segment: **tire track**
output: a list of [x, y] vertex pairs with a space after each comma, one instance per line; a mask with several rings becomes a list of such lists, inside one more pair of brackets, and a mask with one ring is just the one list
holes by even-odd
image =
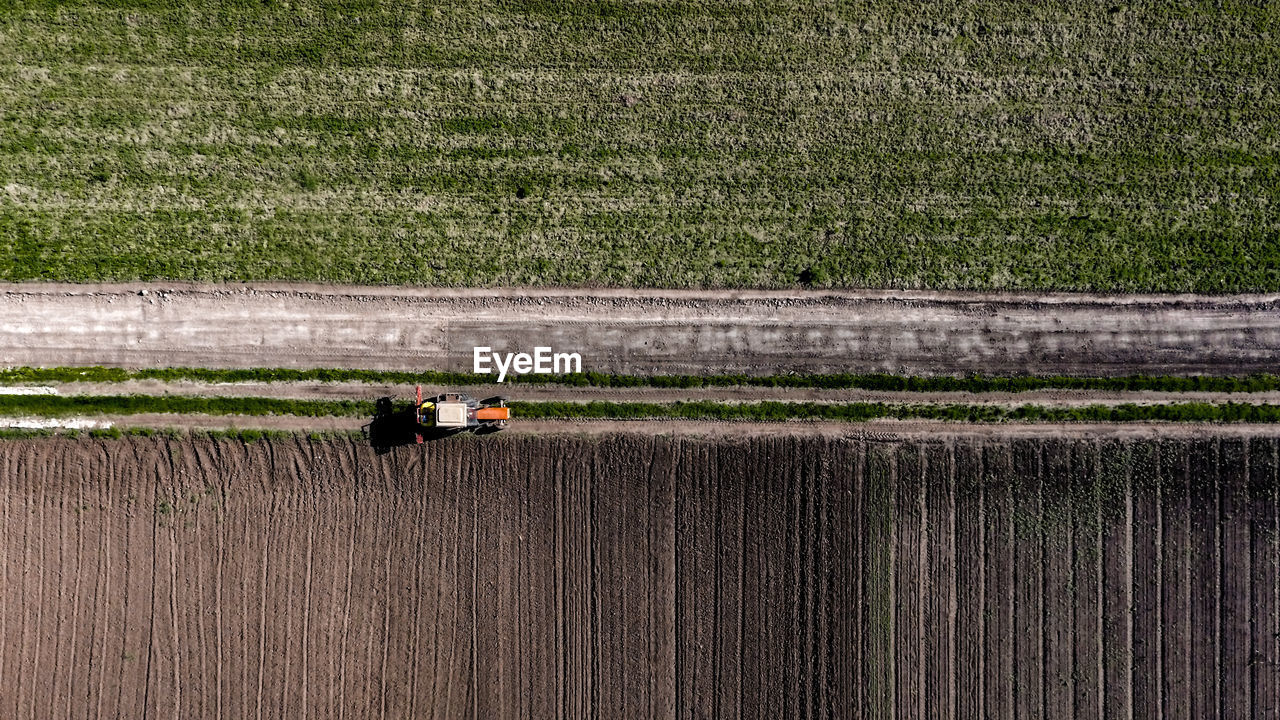
[[1042, 677], [1043, 693], [1042, 717], [1067, 719], [1076, 717], [1074, 710], [1073, 622], [1071, 596], [1059, 589], [1074, 587], [1073, 560], [1074, 551], [1072, 493], [1070, 486], [1071, 468], [1071, 447], [1067, 442], [1051, 441], [1043, 449], [1044, 457], [1042, 490], [1042, 508], [1045, 526], [1044, 551], [1045, 563], [1040, 590], [1044, 605], [1041, 642], [1045, 653], [1044, 672]]
[[1191, 628], [1212, 628], [1207, 641], [1191, 644], [1191, 716], [1196, 718], [1211, 717], [1220, 712], [1219, 680], [1219, 607], [1221, 568], [1220, 559], [1221, 545], [1219, 523], [1218, 442], [1216, 438], [1193, 442], [1191, 448], [1191, 521], [1192, 525], [1191, 590]]
[[[257, 640], [258, 641], [256, 671], [255, 717], [260, 720], [263, 715], [265, 664], [266, 666], [266, 642], [267, 632], [266, 619], [268, 578], [271, 570], [268, 529], [264, 527], [262, 540], [261, 571], [259, 578], [257, 604], [259, 618]], [[271, 506], [273, 515], [276, 508], [276, 500], [272, 497], [267, 499]], [[348, 585], [348, 598], [350, 595], [350, 589]]]
[[925, 512], [927, 532], [921, 558], [922, 566], [927, 568], [926, 574], [927, 584], [922, 586], [922, 599], [925, 609], [922, 625], [926, 640], [927, 660], [921, 682], [926, 692], [921, 704], [939, 718], [950, 720], [955, 717], [956, 701], [955, 674], [953, 660], [956, 653], [956, 620], [955, 471], [954, 443], [944, 440], [925, 445]]
[[[302, 634], [301, 638], [303, 666], [313, 657], [311, 653], [310, 621], [312, 614], [312, 585], [314, 578], [314, 541], [315, 530], [313, 525], [308, 525], [306, 531], [306, 547], [302, 623]], [[301, 717], [305, 720], [310, 717], [309, 673], [304, 670], [301, 674], [300, 698], [302, 706]], [[419, 577], [414, 578], [414, 587], [419, 586]], [[309, 512], [314, 507], [311, 503], [307, 503]], [[415, 633], [417, 618], [415, 614]], [[303, 472], [296, 473], [301, 477]], [[416, 669], [416, 654], [414, 657]]]
[[1043, 458], [1043, 443], [1019, 439], [1013, 445], [1015, 471], [1012, 480], [1013, 501], [1014, 571], [1016, 590], [1013, 597], [1014, 669], [1015, 718], [1043, 718], [1045, 655], [1043, 642], [1044, 582], [1044, 546], [1045, 527], [1042, 502]]
[[[95, 654], [90, 664], [91, 669], [95, 664], [98, 669], [98, 679], [96, 696], [95, 718], [100, 719], [102, 715], [102, 703], [105, 697], [104, 689], [105, 677], [105, 648], [106, 644], [105, 633], [107, 628], [111, 626], [109, 620], [98, 621], [96, 602], [93, 627], [95, 640], [101, 636], [103, 650]], [[110, 546], [110, 526], [108, 523], [103, 531], [104, 541], [100, 546], [100, 578], [102, 590], [94, 596], [101, 599], [104, 619], [107, 614], [107, 603], [111, 596], [110, 579], [110, 564], [111, 552], [107, 551], [103, 552], [101, 548]], [[150, 683], [151, 642], [148, 635], [148, 658], [147, 675], [144, 688], [144, 694], [149, 693]], [[106, 466], [108, 473], [110, 464], [107, 460], [107, 451], [104, 444], [98, 448], [101, 455], [97, 464], [100, 468]], [[111, 488], [111, 477], [103, 477], [103, 491], [101, 497], [105, 500]]]
[[1251, 717], [1253, 713], [1250, 665], [1256, 661], [1251, 654], [1251, 621], [1252, 577], [1250, 523], [1237, 520], [1246, 514], [1249, 456], [1246, 439], [1222, 439], [1220, 447], [1220, 505], [1221, 573], [1218, 584], [1222, 594], [1219, 608], [1220, 638], [1219, 659], [1221, 696], [1218, 711], [1221, 717]]
[[1102, 631], [1107, 641], [1103, 645], [1103, 709], [1105, 716], [1125, 719], [1132, 718], [1132, 605], [1132, 531], [1131, 459], [1129, 446], [1109, 440], [1101, 445], [1101, 466], [1103, 542], [1103, 579], [1102, 584], [1103, 608]]
[[1280, 458], [1277, 454], [1280, 444], [1271, 440], [1250, 440], [1249, 455], [1248, 515], [1250, 519], [1251, 563], [1252, 572], [1251, 592], [1252, 606], [1255, 614], [1252, 630], [1249, 667], [1254, 718], [1263, 718], [1273, 709], [1280, 706], [1280, 587], [1280, 513], [1277, 506], [1277, 491], [1280, 484]]
[[895, 510], [893, 517], [890, 604], [896, 609], [892, 623], [894, 648], [893, 653], [897, 675], [894, 682], [897, 698], [895, 703], [896, 717], [903, 719], [924, 717], [923, 706], [924, 697], [923, 678], [924, 660], [921, 603], [923, 597], [922, 570], [928, 566], [921, 563], [924, 487], [923, 468], [921, 464], [921, 448], [915, 444], [900, 444], [893, 457], [891, 486], [893, 490], [890, 502]]
[[955, 664], [956, 668], [969, 668], [974, 671], [955, 678], [957, 718], [980, 718], [985, 711], [985, 659], [986, 633], [985, 612], [986, 566], [985, 557], [987, 520], [984, 509], [985, 489], [985, 470], [982, 450], [974, 443], [953, 442], [954, 452], [956, 457], [954, 483], [956, 494], [954, 523], [957, 537], [961, 539], [957, 551], [957, 594]]
[[36, 589], [35, 616], [33, 624], [34, 646], [30, 655], [33, 659], [28, 707], [25, 712], [31, 714], [45, 702], [41, 692], [43, 683], [50, 675], [39, 671], [40, 666], [48, 667], [47, 660], [42, 654], [42, 641], [51, 635], [45, 628], [45, 596], [47, 592], [48, 577], [55, 569], [47, 559], [48, 553], [59, 551], [47, 542], [48, 520], [51, 510], [45, 500], [45, 494], [50, 486], [50, 466], [39, 462], [33, 457], [33, 464], [40, 468], [36, 475], [36, 485], [39, 489], [36, 497], [35, 510], [39, 519], [36, 535], [40, 561], [29, 569], [26, 581], [31, 582], [30, 574], [34, 571]]
[[1161, 526], [1163, 530], [1160, 612], [1161, 642], [1161, 655], [1164, 661], [1161, 691], [1161, 716], [1166, 720], [1189, 720], [1191, 716], [1191, 654], [1192, 650], [1191, 605], [1191, 486], [1190, 453], [1186, 441], [1166, 440], [1160, 444], [1162, 466], [1161, 489]]
[[988, 711], [998, 717], [1014, 717], [1014, 672], [1017, 664], [1013, 649], [1014, 579], [1014, 539], [1012, 486], [1013, 476], [1011, 447], [1004, 445], [985, 447], [984, 465], [989, 473], [988, 511], [991, 522], [986, 561], [988, 567], [986, 596], [989, 610], [986, 657], [986, 687], [984, 693]]
[[[87, 533], [82, 515], [79, 511], [86, 508], [83, 475], [75, 484], [76, 491], [75, 506], [78, 510], [75, 525], [75, 561], [72, 592], [73, 601], [71, 635], [72, 640], [69, 660], [67, 664], [68, 680], [65, 695], [64, 714], [70, 718], [73, 714], [74, 701], [78, 692], [84, 685], [75, 678], [82, 666], [79, 661], [81, 655], [80, 644], [82, 635], [79, 630], [82, 601], [82, 578], [85, 565], [85, 537]], [[63, 461], [78, 469], [79, 463], [72, 459], [69, 450], [62, 454]], [[0, 608], [0, 637], [5, 637], [4, 618], [6, 613]], [[4, 677], [4, 653], [0, 651], [0, 677]], [[2, 517], [9, 518], [7, 496]], [[7, 573], [0, 581], [8, 584]], [[0, 567], [8, 568], [4, 562], [0, 562]]]
[[[69, 519], [66, 513], [57, 512], [58, 535], [56, 545], [58, 553], [58, 571], [57, 598], [65, 597], [66, 593], [65, 583], [68, 576], [76, 577], [78, 568], [68, 562], [67, 553], [69, 544], [66, 532], [66, 525]], [[74, 606], [69, 607], [63, 602], [56, 608], [55, 621], [52, 637], [54, 641], [53, 658], [65, 657], [66, 653], [64, 647], [72, 643], [74, 636], [63, 632], [62, 629], [67, 613], [74, 613]], [[69, 678], [71, 667], [59, 667], [52, 673], [48, 684], [49, 695], [43, 700], [47, 707], [53, 707], [69, 694], [70, 688], [63, 682], [63, 678]], [[65, 463], [65, 457], [57, 457], [54, 467]]]
[[225, 625], [223, 600], [225, 589], [224, 573], [227, 562], [227, 528], [229, 520], [224, 511], [227, 498], [225, 482], [220, 482], [215, 485], [206, 485], [216, 489], [217, 494], [214, 512], [216, 527], [212, 529], [215, 541], [216, 555], [214, 559], [213, 586], [213, 612], [215, 620], [214, 637], [215, 642], [214, 683], [216, 694], [214, 705], [214, 715], [218, 718], [225, 717], [224, 704], [224, 695], [227, 691], [225, 672], [225, 658], [224, 629]]
[[1159, 445], [1134, 446], [1131, 453], [1130, 516], [1131, 568], [1133, 611], [1131, 627], [1133, 655], [1132, 674], [1132, 705], [1135, 717], [1159, 719], [1161, 714], [1162, 659], [1161, 654], [1162, 627], [1160, 621], [1162, 565], [1161, 559], [1162, 535], [1160, 522], [1161, 490], [1159, 482], [1161, 471]]
[[183, 717], [182, 706], [183, 689], [187, 679], [182, 673], [183, 659], [183, 649], [179, 637], [179, 612], [177, 567], [178, 563], [176, 549], [178, 545], [175, 529], [171, 523], [169, 530], [168, 555], [168, 595], [170, 635], [172, 642], [172, 663], [173, 719], [178, 720]]
[[52, 618], [55, 622], [58, 614], [56, 607], [45, 607], [44, 597], [48, 596], [59, 597], [54, 581], [61, 574], [49, 558], [61, 556], [61, 546], [55, 547], [49, 538], [51, 526], [60, 527], [60, 523], [53, 518], [57, 513], [47, 500], [51, 491], [56, 487], [51, 463], [38, 462], [34, 456], [33, 461], [39, 465], [37, 505], [39, 524], [40, 563], [35, 569], [38, 579], [37, 611], [34, 626], [36, 633], [36, 642], [33, 654], [33, 681], [29, 713], [34, 714], [37, 707], [52, 707], [50, 681], [55, 674], [51, 672], [39, 672], [38, 667], [51, 667], [52, 647], [46, 639], [54, 641], [52, 645], [56, 648], [56, 637], [49, 626]]

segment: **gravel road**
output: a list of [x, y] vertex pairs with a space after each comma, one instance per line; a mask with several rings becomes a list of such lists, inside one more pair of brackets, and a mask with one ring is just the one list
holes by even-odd
[[536, 345], [582, 354], [584, 371], [645, 374], [832, 372], [884, 372], [916, 375], [961, 374], [1238, 374], [1275, 370], [1280, 351], [1280, 296], [1196, 296], [990, 295], [973, 293], [410, 289], [406, 288], [337, 288], [284, 285], [83, 285], [19, 284], [0, 288], [0, 364], [41, 366], [343, 367], [394, 370], [470, 370], [473, 346], [488, 346], [500, 351], [531, 351]]

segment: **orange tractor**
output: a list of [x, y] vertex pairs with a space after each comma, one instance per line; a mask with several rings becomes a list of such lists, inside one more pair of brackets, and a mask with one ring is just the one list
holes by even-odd
[[422, 389], [419, 385], [416, 392], [415, 417], [417, 425], [416, 440], [420, 445], [423, 441], [423, 433], [446, 434], [470, 431], [480, 434], [496, 432], [505, 428], [510, 418], [510, 410], [506, 405], [506, 399], [499, 396], [478, 400], [461, 393], [446, 393], [424, 400], [422, 396]]

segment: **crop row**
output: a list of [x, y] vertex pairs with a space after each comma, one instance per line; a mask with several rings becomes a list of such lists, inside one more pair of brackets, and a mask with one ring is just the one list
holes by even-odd
[[221, 282], [269, 280], [443, 286], [864, 287], [917, 289], [1239, 292], [1280, 289], [1280, 232], [1268, 225], [1212, 230], [1142, 229], [1096, 234], [1084, 230], [1040, 236], [882, 234], [883, 229], [856, 235], [834, 231], [799, 235], [796, 228], [763, 232], [724, 225], [686, 231], [677, 225], [649, 229], [641, 221], [610, 232], [593, 232], [548, 222], [526, 227], [497, 224], [468, 235], [427, 232], [432, 223], [413, 212], [350, 216], [315, 211], [257, 220], [224, 211], [113, 212], [87, 213], [77, 210], [35, 211], [3, 207], [0, 201], [0, 234], [13, 250], [0, 258], [0, 279], [81, 282], [151, 280]]
[[145, 61], [172, 66], [195, 60], [213, 66], [484, 67], [495, 66], [633, 68], [763, 71], [809, 70], [856, 58], [881, 67], [925, 67], [941, 58], [982, 70], [1010, 70], [1042, 67], [1105, 70], [1136, 62], [1140, 68], [1164, 69], [1182, 54], [1207, 54], [1218, 62], [1201, 64], [1209, 72], [1266, 66], [1269, 60], [1251, 52], [1276, 21], [1264, 6], [1244, 2], [1171, 4], [1152, 0], [1109, 6], [1077, 0], [1043, 7], [1024, 3], [955, 3], [925, 7], [899, 0], [839, 3], [824, 8], [801, 2], [730, 4], [715, 2], [644, 2], [581, 0], [558, 2], [397, 3], [359, 0], [318, 3], [305, 14], [284, 5], [242, 2], [197, 6], [134, 0], [119, 8], [91, 3], [18, 0], [3, 5], [9, 23], [42, 31], [17, 35], [8, 41], [25, 60], [73, 58], [87, 62]]

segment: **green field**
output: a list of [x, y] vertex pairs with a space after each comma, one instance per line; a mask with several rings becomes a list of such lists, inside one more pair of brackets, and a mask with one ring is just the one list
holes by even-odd
[[0, 2], [0, 280], [283, 280], [441, 285], [784, 286], [1205, 291], [1280, 290], [1280, 4], [1238, 2], [1027, 3], [546, 1], [469, 3], [371, 2], [304, 3]]

